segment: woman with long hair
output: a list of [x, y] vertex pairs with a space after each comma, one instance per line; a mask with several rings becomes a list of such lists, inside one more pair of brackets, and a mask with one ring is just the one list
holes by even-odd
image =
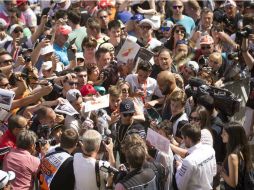
[[225, 126], [222, 133], [223, 142], [226, 143], [227, 151], [227, 155], [225, 159], [223, 164], [224, 168], [221, 172], [221, 177], [223, 178], [224, 182], [225, 190], [244, 189], [243, 184], [243, 174], [251, 170], [252, 166], [250, 152], [248, 144], [248, 142], [244, 129], [239, 123], [235, 122], [232, 122]]
[[177, 41], [182, 40], [187, 38], [187, 35], [186, 30], [184, 26], [180, 24], [176, 24], [175, 26], [174, 24], [173, 30], [172, 28], [170, 39], [166, 42], [165, 42], [164, 46], [173, 52], [174, 52], [174, 51], [176, 47]]

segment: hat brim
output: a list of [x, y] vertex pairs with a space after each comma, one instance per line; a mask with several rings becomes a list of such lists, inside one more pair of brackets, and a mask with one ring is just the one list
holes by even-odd
[[120, 112], [122, 111], [119, 112], [123, 114], [135, 113], [135, 110], [131, 110], [129, 111]]

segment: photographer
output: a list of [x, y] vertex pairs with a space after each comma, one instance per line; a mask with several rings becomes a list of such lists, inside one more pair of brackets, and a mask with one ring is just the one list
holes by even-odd
[[[39, 177], [41, 190], [45, 190], [49, 189], [54, 190], [69, 190], [74, 189], [74, 184], [75, 180], [73, 168], [73, 158], [71, 155], [76, 148], [78, 141], [79, 137], [77, 131], [71, 128], [65, 128], [62, 132], [62, 134], [60, 138], [60, 147], [58, 147], [53, 150], [49, 153], [45, 155], [45, 157], [41, 160], [41, 164], [39, 170]], [[60, 164], [53, 161], [57, 160], [55, 159], [59, 160]]]
[[245, 130], [246, 134], [249, 138], [250, 139], [252, 139], [254, 135], [253, 129], [254, 121], [254, 77], [254, 58], [253, 54], [250, 53], [250, 45], [254, 43], [254, 36], [253, 32], [254, 30], [254, 26], [253, 21], [251, 26], [252, 30], [252, 34], [248, 34], [250, 35], [244, 37], [242, 42], [242, 46], [241, 49], [242, 55], [250, 72], [251, 77], [250, 80], [250, 91], [246, 105], [246, 110], [245, 114], [246, 118], [243, 126]]
[[97, 170], [96, 168], [100, 166], [103, 161], [102, 160], [98, 161], [97, 162], [99, 154], [98, 153], [101, 145], [104, 146], [109, 156], [109, 160], [110, 164], [114, 166], [115, 165], [115, 161], [113, 153], [113, 144], [112, 139], [109, 139], [109, 144], [102, 142], [102, 138], [101, 134], [94, 130], [89, 130], [85, 132], [81, 138], [82, 139], [81, 144], [82, 153], [77, 153], [74, 155], [74, 159], [73, 163], [75, 179], [75, 189], [78, 190], [95, 190], [102, 189], [104, 190], [106, 187], [105, 181], [108, 179], [107, 174], [105, 172], [99, 171], [99, 167]]
[[222, 18], [222, 22], [224, 23], [225, 27], [225, 32], [230, 35], [236, 32], [239, 28], [239, 24], [242, 19], [242, 17], [241, 13], [237, 11], [237, 6], [235, 1], [233, 0], [226, 0], [224, 4], [224, 9], [225, 13]]

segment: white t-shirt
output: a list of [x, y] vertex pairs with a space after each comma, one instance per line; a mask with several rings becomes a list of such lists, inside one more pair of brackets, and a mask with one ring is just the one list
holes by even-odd
[[159, 97], [163, 97], [163, 96], [157, 84], [157, 81], [154, 79], [150, 77], [148, 77], [146, 84], [140, 84], [138, 81], [137, 74], [129, 74], [125, 79], [130, 85], [131, 86], [131, 90], [132, 92], [136, 92], [139, 89], [145, 91], [146, 91], [145, 100], [146, 102], [151, 101], [152, 96], [155, 95]]
[[[89, 157], [85, 158], [82, 153], [76, 153], [74, 156], [73, 166], [74, 170], [75, 180], [75, 190], [98, 190], [97, 184], [96, 181], [95, 166], [96, 160], [93, 158]], [[106, 174], [100, 171], [100, 180], [101, 184], [100, 189], [105, 189], [105, 182], [104, 182], [107, 176]]]
[[37, 18], [35, 14], [32, 10], [33, 9], [29, 8], [27, 10], [23, 12], [23, 14], [25, 18], [26, 25], [29, 27], [36, 27], [37, 25]]
[[201, 138], [200, 142], [203, 144], [210, 145], [212, 148], [213, 146], [213, 138], [211, 132], [207, 129], [202, 129], [201, 132]]

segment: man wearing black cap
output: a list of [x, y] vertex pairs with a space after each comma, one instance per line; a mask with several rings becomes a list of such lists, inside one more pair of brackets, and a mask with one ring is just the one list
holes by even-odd
[[133, 101], [129, 99], [125, 100], [120, 103], [120, 120], [117, 127], [116, 136], [116, 151], [119, 151], [120, 158], [120, 162], [123, 163], [125, 163], [125, 159], [123, 154], [121, 151], [121, 145], [125, 138], [127, 136], [135, 133], [139, 135], [143, 138], [147, 137], [146, 136], [145, 128], [142, 124], [134, 122], [133, 117], [135, 110]]

